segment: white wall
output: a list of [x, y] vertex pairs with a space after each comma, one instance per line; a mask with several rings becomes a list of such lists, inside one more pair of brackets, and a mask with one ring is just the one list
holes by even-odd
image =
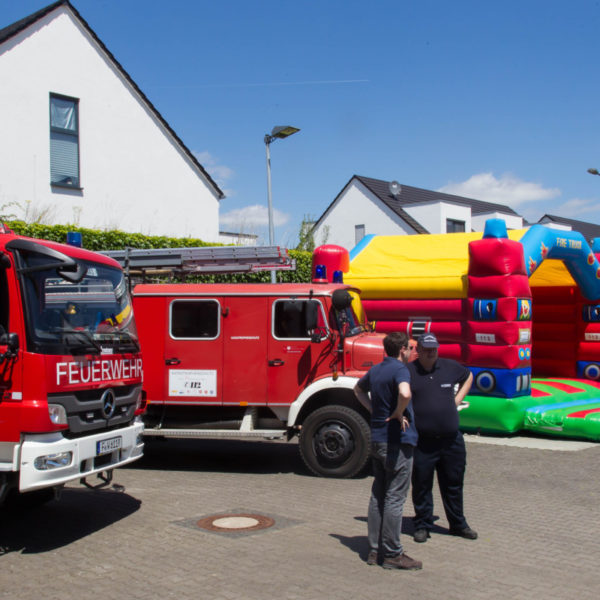
[[416, 220], [432, 234], [437, 234], [446, 233], [446, 219], [451, 219], [465, 222], [465, 232], [471, 231], [471, 210], [469, 206], [440, 202], [427, 203], [411, 204], [403, 207], [406, 212]]
[[546, 221], [542, 220], [540, 224], [546, 227], [558, 230], [567, 231], [572, 231], [572, 227], [570, 225], [562, 224], [550, 221]]
[[[324, 243], [339, 245], [349, 250], [355, 247], [355, 226], [365, 224], [365, 235], [375, 234], [380, 235], [402, 235], [415, 233], [392, 211], [384, 205], [361, 183], [353, 180], [340, 195], [335, 203], [329, 208], [321, 222], [314, 230], [314, 237], [316, 245]], [[326, 243], [323, 238], [328, 227], [328, 233]]]
[[475, 231], [479, 231], [483, 232], [485, 228], [485, 222], [489, 219], [503, 219], [506, 223], [507, 229], [523, 229], [523, 218], [519, 216], [498, 212], [491, 213], [479, 214], [472, 217], [473, 229]]
[[217, 241], [224, 244], [232, 244], [238, 246], [257, 246], [257, 236], [240, 233], [224, 232], [219, 232], [219, 237]]
[[[145, 105], [80, 24], [65, 7], [61, 7], [0, 46], [0, 133], [0, 206], [14, 201], [23, 208], [29, 206], [30, 215], [49, 210], [46, 222], [76, 224], [87, 227], [176, 236], [189, 236], [211, 241], [218, 240], [218, 199], [212, 187], [166, 132], [160, 122]], [[50, 187], [49, 140], [49, 92], [79, 98], [80, 183], [82, 191]], [[5, 207], [1, 213], [18, 212], [14, 207]]]

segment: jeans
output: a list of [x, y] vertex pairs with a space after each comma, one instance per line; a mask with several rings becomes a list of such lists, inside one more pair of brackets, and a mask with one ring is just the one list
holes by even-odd
[[400, 540], [402, 521], [403, 507], [409, 490], [413, 458], [413, 447], [407, 444], [393, 445], [385, 443], [372, 443], [371, 449], [374, 477], [368, 511], [368, 542], [371, 550], [380, 550], [386, 558], [402, 555], [403, 550]]
[[415, 511], [414, 526], [415, 530], [422, 529], [430, 530], [433, 526], [433, 496], [432, 492], [434, 472], [437, 472], [438, 483], [446, 516], [451, 529], [463, 529], [468, 526], [463, 511], [463, 486], [466, 463], [466, 449], [461, 431], [447, 437], [428, 437], [421, 435], [414, 455], [414, 466], [412, 476], [412, 498]]

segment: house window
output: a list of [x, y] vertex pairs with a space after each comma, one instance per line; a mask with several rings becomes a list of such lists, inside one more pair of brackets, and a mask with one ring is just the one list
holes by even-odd
[[359, 225], [355, 225], [355, 245], [359, 243], [365, 236], [365, 232], [366, 232], [364, 223]]
[[78, 113], [78, 99], [50, 94], [50, 163], [51, 185], [80, 188], [79, 174], [79, 136]]
[[446, 233], [465, 232], [465, 223], [466, 222], [452, 219], [446, 219]]

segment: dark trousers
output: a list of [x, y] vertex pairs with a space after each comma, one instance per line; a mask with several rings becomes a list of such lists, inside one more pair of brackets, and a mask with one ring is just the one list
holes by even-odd
[[386, 557], [394, 557], [403, 553], [403, 549], [400, 539], [403, 509], [410, 483], [413, 455], [413, 447], [406, 444], [395, 445], [373, 442], [371, 448], [374, 477], [368, 511], [368, 535], [370, 550], [378, 550]]
[[438, 483], [446, 516], [451, 529], [463, 529], [468, 526], [463, 513], [463, 487], [466, 464], [466, 451], [463, 437], [460, 431], [454, 435], [443, 437], [431, 437], [419, 435], [418, 445], [415, 449], [412, 476], [412, 498], [415, 511], [414, 526], [415, 530], [422, 529], [430, 530], [433, 526], [433, 496], [432, 492], [434, 472], [437, 473]]

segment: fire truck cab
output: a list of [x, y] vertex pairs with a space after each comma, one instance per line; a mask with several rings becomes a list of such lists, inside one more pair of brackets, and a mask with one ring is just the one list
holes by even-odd
[[0, 232], [0, 503], [12, 492], [31, 492], [44, 489], [57, 490], [67, 482], [98, 474], [105, 485], [112, 478], [112, 469], [138, 459], [143, 452], [141, 412], [142, 362], [129, 294], [122, 270], [115, 260], [76, 247], [21, 237], [1, 227]]

